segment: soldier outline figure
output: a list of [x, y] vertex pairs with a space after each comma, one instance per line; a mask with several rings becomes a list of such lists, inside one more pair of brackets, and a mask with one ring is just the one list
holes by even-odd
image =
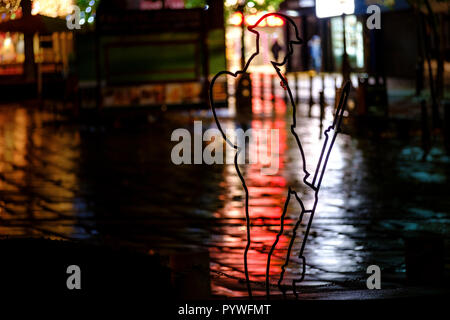
[[[280, 237], [283, 233], [284, 229], [284, 220], [291, 196], [294, 196], [301, 208], [301, 212], [297, 221], [294, 227], [292, 236], [287, 251], [285, 262], [281, 269], [280, 277], [278, 281], [278, 287], [285, 298], [286, 290], [281, 286], [285, 273], [285, 269], [289, 262], [291, 251], [296, 237], [296, 233], [305, 213], [309, 213], [310, 216], [300, 250], [299, 257], [302, 261], [302, 270], [301, 277], [292, 281], [292, 291], [298, 299], [296, 285], [304, 280], [306, 260], [303, 255], [304, 250], [318, 201], [318, 194], [323, 177], [330, 154], [338, 133], [339, 133], [344, 111], [350, 88], [350, 82], [344, 84], [340, 98], [339, 104], [336, 110], [335, 117], [333, 122], [324, 133], [325, 139], [320, 156], [312, 182], [306, 180], [311, 176], [306, 167], [305, 153], [300, 140], [295, 130], [296, 126], [296, 105], [290, 88], [287, 80], [281, 72], [280, 67], [286, 64], [289, 58], [293, 53], [293, 44], [302, 44], [303, 40], [299, 37], [298, 28], [292, 19], [280, 13], [267, 13], [260, 18], [254, 25], [248, 27], [248, 30], [256, 35], [256, 51], [250, 56], [243, 69], [235, 72], [226, 71], [222, 71], [216, 74], [211, 81], [209, 91], [209, 101], [218, 130], [220, 131], [225, 142], [231, 147], [237, 151], [234, 158], [234, 166], [245, 192], [245, 207], [247, 243], [244, 252], [244, 270], [249, 298], [252, 299], [252, 291], [249, 278], [247, 258], [248, 253], [251, 243], [251, 226], [249, 212], [249, 193], [247, 185], [238, 165], [238, 158], [243, 149], [231, 142], [226, 136], [218, 119], [214, 102], [213, 93], [213, 88], [216, 81], [221, 75], [230, 75], [236, 78], [246, 72], [251, 62], [259, 53], [259, 43], [260, 35], [258, 31], [254, 30], [265, 19], [270, 16], [278, 16], [293, 27], [295, 31], [295, 40], [289, 40], [286, 47], [287, 51], [284, 58], [281, 62], [270, 61], [280, 79], [280, 85], [287, 91], [292, 107], [292, 123], [290, 127], [292, 135], [294, 136], [301, 154], [303, 177], [302, 182], [314, 192], [314, 203], [311, 209], [307, 210], [296, 191], [289, 186], [282, 214], [280, 218], [280, 229], [272, 246], [268, 255], [266, 267], [266, 294], [268, 299], [270, 296], [270, 279], [269, 274], [271, 257]], [[333, 131], [332, 135], [329, 134]]]

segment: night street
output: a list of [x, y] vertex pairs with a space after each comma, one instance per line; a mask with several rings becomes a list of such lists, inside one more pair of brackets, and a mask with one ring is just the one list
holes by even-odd
[[[171, 309], [171, 315], [208, 314], [215, 310], [190, 308], [188, 301], [375, 300], [386, 301], [442, 298], [450, 296], [450, 54], [448, 1], [375, 1], [374, 16], [364, 1], [245, 1], [120, 0], [109, 1], [14, 1], [0, 1], [0, 289], [26, 294], [45, 286], [50, 293], [63, 296], [136, 295], [145, 298], [138, 288], [153, 286], [149, 301], [180, 302], [181, 309]], [[279, 311], [250, 310], [248, 315], [265, 314], [275, 319]], [[223, 315], [233, 319], [234, 309], [222, 304]]]

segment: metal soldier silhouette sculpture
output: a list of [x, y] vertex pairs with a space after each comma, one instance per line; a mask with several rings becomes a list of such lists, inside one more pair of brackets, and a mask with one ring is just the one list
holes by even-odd
[[280, 85], [287, 91], [292, 108], [292, 123], [290, 127], [290, 132], [294, 136], [301, 155], [303, 176], [302, 181], [314, 195], [314, 200], [311, 208], [306, 208], [298, 193], [289, 185], [283, 210], [280, 220], [280, 228], [275, 240], [267, 256], [266, 275], [266, 290], [267, 298], [270, 298], [270, 279], [269, 274], [271, 258], [277, 244], [284, 230], [284, 221], [289, 202], [293, 196], [301, 207], [301, 211], [295, 224], [287, 250], [285, 261], [281, 268], [280, 276], [278, 280], [278, 287], [285, 297], [287, 289], [281, 285], [283, 280], [297, 232], [305, 214], [309, 214], [309, 217], [298, 257], [302, 262], [301, 277], [292, 280], [292, 291], [297, 298], [299, 297], [295, 286], [304, 280], [306, 260], [303, 254], [318, 202], [318, 196], [322, 181], [332, 148], [339, 132], [350, 89], [350, 82], [346, 82], [342, 88], [339, 103], [336, 109], [333, 123], [324, 132], [325, 139], [315, 171], [312, 176], [308, 171], [306, 165], [305, 153], [300, 140], [295, 130], [296, 126], [296, 105], [286, 78], [282, 74], [279, 67], [285, 65], [293, 52], [293, 44], [299, 44], [304, 43], [299, 36], [297, 27], [292, 19], [282, 14], [276, 13], [268, 13], [260, 18], [253, 26], [249, 26], [248, 30], [256, 35], [256, 51], [250, 57], [242, 70], [236, 72], [222, 71], [216, 74], [210, 83], [209, 99], [215, 121], [218, 128], [227, 144], [236, 150], [234, 165], [245, 192], [245, 207], [247, 243], [244, 252], [244, 270], [249, 298], [252, 298], [252, 291], [249, 278], [247, 257], [251, 242], [251, 226], [249, 214], [249, 192], [244, 178], [238, 166], [238, 158], [243, 149], [229, 140], [226, 136], [217, 116], [213, 96], [213, 88], [217, 78], [223, 75], [229, 75], [236, 78], [246, 72], [251, 62], [259, 53], [259, 32], [254, 30], [263, 20], [272, 15], [281, 18], [295, 30], [295, 40], [289, 40], [286, 50], [287, 52], [282, 62], [270, 61], [280, 80]]

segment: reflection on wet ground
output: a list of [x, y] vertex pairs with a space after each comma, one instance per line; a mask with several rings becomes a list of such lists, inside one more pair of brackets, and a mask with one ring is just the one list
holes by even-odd
[[[244, 192], [233, 165], [175, 165], [170, 161], [171, 149], [178, 142], [170, 142], [174, 128], [185, 128], [193, 132], [193, 120], [202, 120], [204, 130], [215, 126], [209, 113], [168, 112], [161, 118], [149, 117], [148, 125], [129, 128], [97, 127], [85, 125], [55, 125], [51, 114], [18, 106], [2, 106], [0, 113], [0, 234], [11, 236], [41, 236], [63, 239], [84, 239], [125, 246], [152, 253], [170, 254], [179, 251], [209, 250], [213, 294], [229, 296], [243, 296], [247, 295], [243, 272], [243, 250], [245, 245]], [[428, 232], [448, 237], [450, 222], [450, 202], [448, 194], [450, 171], [449, 158], [438, 148], [433, 149], [425, 162], [421, 162], [422, 153], [414, 139], [406, 142], [395, 139], [381, 139], [377, 142], [344, 134], [340, 135], [331, 155], [320, 193], [320, 199], [305, 253], [307, 264], [305, 280], [300, 290], [313, 292], [333, 288], [365, 287], [366, 269], [371, 263], [382, 267], [383, 288], [401, 286], [405, 277], [404, 238], [411, 234]], [[249, 188], [252, 243], [249, 253], [249, 269], [255, 295], [263, 294], [267, 254], [280, 228], [279, 221], [289, 185], [302, 193], [299, 152], [289, 129], [289, 108], [278, 98], [273, 106], [272, 102], [254, 102], [255, 117], [245, 126], [253, 128], [280, 128], [280, 171], [272, 176], [260, 175], [261, 164], [249, 164], [241, 167]], [[312, 118], [308, 117], [309, 105], [299, 104], [297, 131], [306, 151], [308, 168], [312, 171], [321, 148], [319, 106], [313, 106]], [[278, 293], [275, 285], [299, 210], [298, 204], [292, 201], [288, 209], [285, 230], [274, 252], [270, 271], [274, 294]], [[286, 285], [299, 275], [299, 259], [294, 259], [302, 239], [300, 231], [285, 278]], [[222, 117], [223, 124], [229, 128], [242, 127], [231, 118]], [[329, 106], [324, 124], [330, 124], [332, 117]], [[302, 198], [307, 203], [313, 200], [306, 191]]]

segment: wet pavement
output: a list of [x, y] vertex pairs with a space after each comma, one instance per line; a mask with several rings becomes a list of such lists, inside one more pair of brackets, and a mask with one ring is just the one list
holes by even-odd
[[[215, 126], [210, 113], [171, 111], [144, 119], [145, 125], [93, 125], [65, 123], [49, 112], [18, 105], [0, 106], [0, 235], [18, 237], [48, 237], [56, 239], [79, 239], [132, 248], [143, 252], [166, 254], [209, 251], [212, 294], [222, 296], [237, 297], [246, 295], [243, 268], [243, 253], [246, 239], [243, 189], [232, 164], [217, 165], [173, 165], [170, 152], [176, 143], [171, 141], [172, 130], [183, 127], [192, 132], [194, 120], [202, 120], [204, 130]], [[424, 162], [419, 138], [415, 136], [405, 140], [390, 134], [376, 138], [357, 136], [349, 131], [338, 136], [322, 185], [319, 203], [306, 247], [306, 277], [299, 290], [308, 293], [344, 290], [366, 289], [366, 268], [374, 263], [382, 268], [382, 288], [393, 289], [405, 286], [405, 238], [430, 234], [442, 237], [445, 242], [448, 266], [450, 211], [449, 184], [450, 162], [437, 141]], [[300, 157], [294, 138], [289, 132], [289, 108], [281, 98], [274, 102], [259, 100], [254, 101], [254, 117], [247, 123], [236, 123], [224, 109], [220, 113], [224, 127], [280, 128], [280, 171], [272, 176], [260, 175], [261, 164], [249, 164], [241, 167], [249, 188], [252, 244], [249, 253], [249, 269], [255, 296], [265, 294], [264, 286], [267, 254], [279, 230], [279, 221], [289, 185], [302, 192], [305, 204], [313, 200], [301, 184]], [[313, 171], [322, 143], [320, 135], [319, 105], [314, 105], [309, 118], [309, 105], [299, 103], [297, 131], [305, 148], [308, 168]], [[276, 284], [295, 222], [299, 213], [299, 205], [291, 201], [287, 214], [285, 228], [273, 256], [270, 271], [273, 295], [279, 294]], [[299, 275], [300, 260], [292, 258], [286, 272], [285, 285]], [[292, 255], [298, 253], [304, 228], [304, 222]], [[327, 106], [324, 126], [332, 122], [331, 108]]]

